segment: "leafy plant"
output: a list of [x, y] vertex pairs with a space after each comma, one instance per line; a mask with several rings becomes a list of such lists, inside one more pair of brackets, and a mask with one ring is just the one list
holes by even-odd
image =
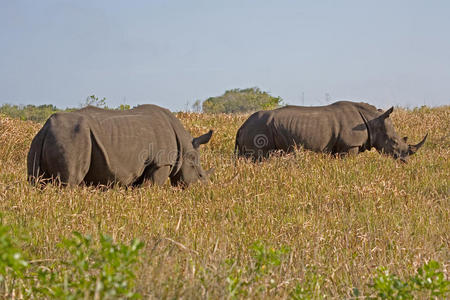
[[410, 278], [410, 282], [413, 290], [420, 291], [425, 291], [432, 297], [440, 297], [444, 298], [449, 294], [450, 290], [450, 281], [445, 278], [444, 273], [440, 270], [441, 266], [438, 262], [431, 260], [426, 264], [418, 269], [417, 273], [414, 277]]
[[134, 287], [135, 275], [133, 269], [139, 258], [139, 250], [143, 247], [143, 243], [138, 240], [133, 240], [130, 245], [118, 244], [113, 243], [112, 239], [105, 235], [100, 235], [100, 247], [98, 250], [93, 244], [90, 236], [84, 236], [75, 231], [72, 238], [64, 240], [59, 246], [68, 251], [69, 255], [69, 259], [53, 269], [41, 268], [37, 273], [39, 285], [33, 291], [44, 296], [61, 299], [77, 299], [83, 297], [109, 299], [124, 297], [134, 299], [140, 298], [140, 295], [134, 292]]
[[21, 249], [17, 246], [17, 242], [13, 239], [10, 233], [10, 228], [3, 225], [0, 221], [0, 288], [2, 285], [6, 295], [8, 290], [14, 290], [17, 280], [24, 278], [24, 273], [28, 265], [27, 261], [24, 259]]
[[95, 95], [91, 95], [87, 97], [83, 106], [95, 106], [103, 108], [107, 108], [106, 99], [105, 97], [101, 98], [101, 99], [99, 98]]
[[249, 283], [243, 279], [243, 275], [244, 271], [243, 269], [235, 266], [235, 260], [226, 260], [226, 264], [231, 267], [228, 275], [226, 279], [227, 285], [228, 297], [231, 299], [236, 299], [240, 297], [246, 297], [248, 294], [245, 288]]
[[304, 280], [296, 284], [293, 290], [289, 294], [290, 298], [294, 300], [313, 299], [323, 299], [326, 297], [323, 293], [321, 289], [324, 282], [324, 278], [318, 273], [314, 267], [309, 267], [306, 271]]
[[247, 296], [249, 292], [244, 288], [255, 285], [257, 289], [262, 291], [266, 288], [265, 284], [260, 285], [259, 283], [264, 279], [268, 279], [269, 284], [275, 284], [274, 280], [270, 278], [272, 272], [274, 267], [279, 267], [281, 264], [284, 258], [291, 250], [283, 245], [279, 250], [265, 245], [260, 241], [259, 241], [252, 244], [250, 248], [252, 260], [249, 266], [245, 267], [238, 267], [234, 260], [228, 260], [227, 264], [232, 267], [227, 278], [229, 297], [232, 298]]
[[272, 247], [267, 247], [260, 241], [254, 243], [251, 247], [252, 252], [252, 257], [254, 260], [254, 266], [252, 270], [257, 276], [265, 275], [270, 272], [271, 268], [276, 266], [280, 266], [285, 255], [289, 253], [290, 249], [284, 246], [283, 245], [280, 249], [276, 249]]
[[130, 105], [126, 104], [120, 104], [120, 106], [116, 109], [121, 110], [128, 110], [132, 107]]
[[377, 275], [373, 278], [373, 283], [369, 285], [374, 291], [376, 295], [373, 299], [411, 299], [416, 297], [425, 298], [446, 298], [449, 293], [449, 280], [445, 279], [443, 272], [439, 270], [441, 267], [438, 262], [431, 260], [422, 267], [419, 267], [415, 275], [406, 280], [399, 279], [395, 274], [391, 274], [384, 266], [377, 269]]
[[381, 267], [377, 269], [377, 275], [374, 277], [373, 282], [370, 286], [372, 288], [376, 291], [377, 298], [382, 299], [411, 299], [412, 297], [411, 288], [408, 283], [401, 280], [395, 275], [390, 273], [385, 267]]

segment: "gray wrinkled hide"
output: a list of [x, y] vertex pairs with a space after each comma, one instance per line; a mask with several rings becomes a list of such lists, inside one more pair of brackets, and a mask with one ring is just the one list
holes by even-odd
[[270, 152], [277, 150], [288, 152], [292, 151], [297, 145], [313, 151], [337, 154], [358, 153], [375, 147], [378, 151], [386, 153], [403, 160], [409, 155], [414, 153], [423, 143], [425, 139], [417, 145], [406, 145], [406, 138], [402, 139], [396, 133], [389, 116], [393, 108], [385, 112], [378, 110], [373, 106], [365, 103], [358, 103], [346, 101], [342, 101], [325, 106], [310, 107], [288, 106], [269, 111], [260, 111], [253, 114], [247, 119], [237, 132], [235, 149], [238, 155], [252, 158], [256, 160], [267, 157]]
[[87, 107], [77, 111], [57, 113], [51, 116], [33, 140], [29, 151], [27, 164], [29, 181], [35, 182], [37, 178], [44, 179], [58, 179], [62, 184], [77, 185], [81, 183], [106, 185], [116, 183], [127, 186], [141, 184], [147, 181], [158, 184], [163, 184], [169, 176], [172, 184], [189, 184], [195, 181], [206, 179], [206, 172], [200, 167], [198, 148], [200, 144], [207, 142], [211, 136], [212, 131], [202, 137], [195, 139], [186, 131], [179, 120], [169, 110], [153, 105], [141, 105], [136, 108], [124, 111], [106, 110], [94, 107]]

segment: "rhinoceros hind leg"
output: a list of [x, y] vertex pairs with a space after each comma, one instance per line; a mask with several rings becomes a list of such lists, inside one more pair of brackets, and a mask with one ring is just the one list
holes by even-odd
[[67, 133], [63, 131], [62, 133], [50, 131], [47, 135], [43, 145], [42, 162], [41, 161], [42, 168], [46, 175], [51, 178], [62, 184], [71, 186], [78, 185], [82, 182], [89, 168], [90, 163], [91, 143], [89, 134], [78, 134], [73, 137], [67, 137]]

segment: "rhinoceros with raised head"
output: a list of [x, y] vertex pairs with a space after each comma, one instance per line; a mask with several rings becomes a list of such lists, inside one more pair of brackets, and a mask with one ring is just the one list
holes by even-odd
[[259, 160], [266, 157], [273, 151], [279, 150], [290, 153], [297, 145], [309, 150], [334, 154], [355, 154], [372, 148], [406, 162], [407, 157], [415, 153], [425, 142], [427, 135], [416, 145], [408, 145], [406, 137], [400, 138], [396, 132], [389, 116], [393, 111], [393, 106], [386, 111], [378, 110], [373, 106], [366, 103], [360, 103], [345, 101], [341, 101], [325, 106], [308, 107], [296, 106], [288, 106], [268, 111], [260, 111], [253, 114], [247, 119], [237, 132], [235, 150], [238, 155]]
[[64, 185], [77, 185], [81, 184], [96, 185], [108, 185], [116, 183], [124, 186], [139, 185], [145, 182], [161, 185], [169, 178], [172, 185], [188, 185], [194, 182], [207, 180], [210, 171], [204, 171], [200, 164], [198, 147], [210, 141], [212, 130], [201, 136], [194, 138], [187, 132], [179, 120], [168, 110], [155, 105], [142, 105], [130, 110], [106, 110], [95, 107], [88, 107], [72, 112], [64, 112], [53, 114], [33, 139], [27, 158], [28, 180], [32, 182], [56, 179]]

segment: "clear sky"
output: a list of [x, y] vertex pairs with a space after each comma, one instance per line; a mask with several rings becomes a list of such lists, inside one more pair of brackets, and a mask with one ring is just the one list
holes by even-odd
[[0, 0], [0, 103], [23, 104], [54, 104], [61, 108], [78, 106], [91, 94], [107, 98], [107, 105], [154, 103], [175, 110], [185, 109], [187, 103], [222, 94], [227, 89], [257, 86], [275, 96], [280, 96], [289, 104], [322, 105], [327, 103], [325, 93], [329, 94], [329, 102], [340, 100], [362, 100], [383, 108], [393, 105], [408, 107], [425, 105], [433, 106], [450, 104], [450, 1], [379, 1], [281, 1], [247, 1], [243, 0], [213, 1], [136, 1]]

